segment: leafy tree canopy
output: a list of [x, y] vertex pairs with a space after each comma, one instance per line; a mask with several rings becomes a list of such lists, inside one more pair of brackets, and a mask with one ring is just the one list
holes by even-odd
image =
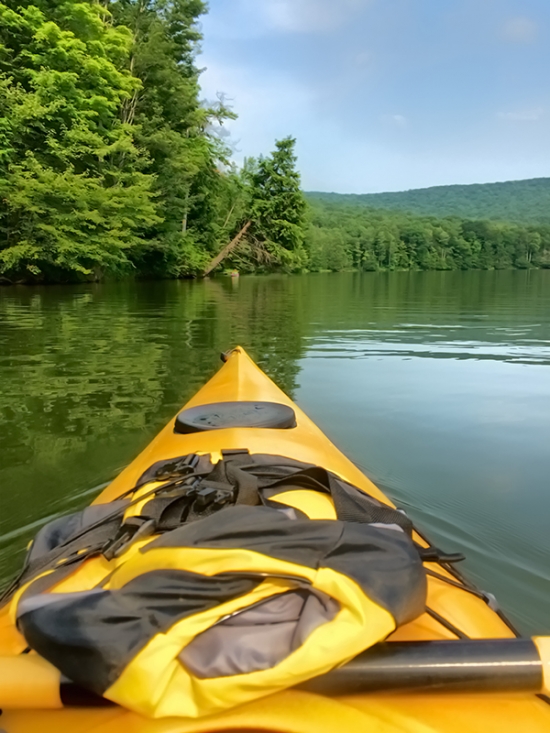
[[0, 270], [9, 275], [56, 279], [78, 274], [85, 276], [104, 270], [125, 270], [131, 267], [128, 253], [140, 243], [144, 230], [160, 221], [152, 199], [152, 177], [143, 172], [143, 153], [135, 146], [132, 131], [117, 116], [123, 102], [131, 96], [138, 83], [125, 67], [132, 40], [127, 29], [110, 26], [108, 12], [97, 3], [72, 2], [40, 7], [29, 5], [12, 8], [0, 2], [0, 90], [2, 117], [0, 121]]

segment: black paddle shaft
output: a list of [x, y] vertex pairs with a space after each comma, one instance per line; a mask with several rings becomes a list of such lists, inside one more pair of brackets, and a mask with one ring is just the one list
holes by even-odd
[[392, 690], [421, 690], [449, 692], [540, 692], [543, 686], [543, 667], [538, 649], [531, 639], [486, 639], [477, 640], [407, 642], [390, 642], [378, 644], [339, 668], [302, 684], [300, 688], [326, 695], [343, 694], [357, 694], [371, 691]]
[[[406, 690], [452, 692], [540, 692], [543, 687], [543, 666], [538, 649], [532, 639], [490, 639], [486, 640], [471, 640], [380, 643], [339, 668], [300, 685], [301, 689], [326, 695], [358, 694], [387, 690]], [[83, 706], [110, 705], [110, 701], [85, 690], [64, 679], [61, 684], [61, 698], [64, 706]]]

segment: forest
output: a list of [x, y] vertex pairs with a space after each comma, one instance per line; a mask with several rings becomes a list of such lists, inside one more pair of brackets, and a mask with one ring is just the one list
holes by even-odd
[[452, 216], [468, 219], [485, 219], [515, 222], [521, 224], [550, 224], [550, 177], [526, 180], [481, 184], [436, 186], [428, 188], [397, 192], [365, 194], [343, 194], [319, 192], [310, 192], [306, 194], [308, 199], [320, 202], [351, 205], [408, 212], [414, 214], [443, 217]]
[[455, 217], [437, 218], [350, 205], [310, 201], [310, 224], [306, 240], [310, 270], [327, 270], [338, 271], [350, 269], [373, 271], [395, 270], [526, 269], [534, 267], [550, 267], [550, 225], [523, 226], [508, 222], [462, 219]]
[[237, 116], [222, 93], [211, 101], [202, 100], [197, 56], [200, 49], [200, 18], [208, 8], [199, 0], [0, 0], [0, 284], [93, 281], [109, 277], [176, 278], [200, 276], [231, 241], [236, 245], [213, 272], [236, 267], [240, 272], [503, 268], [550, 267], [550, 227], [540, 219], [517, 224], [477, 220], [466, 213], [460, 218], [447, 218], [444, 207], [429, 216], [375, 208], [331, 194], [304, 196], [292, 136], [274, 142], [273, 150], [236, 167], [223, 125]]
[[181, 277], [200, 273], [219, 250], [250, 220], [241, 249], [249, 248], [248, 261], [265, 266], [304, 267], [303, 248], [305, 203], [295, 168], [293, 138], [278, 141], [272, 156], [249, 159], [240, 171], [230, 163], [230, 151], [219, 131], [234, 114], [221, 95], [213, 103], [201, 100], [196, 56], [201, 38], [198, 22], [207, 6], [199, 0], [5, 0], [0, 1], [0, 275], [5, 282], [97, 280], [107, 276]]

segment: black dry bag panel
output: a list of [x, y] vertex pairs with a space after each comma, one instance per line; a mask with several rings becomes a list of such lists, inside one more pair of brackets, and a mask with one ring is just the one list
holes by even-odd
[[293, 409], [286, 405], [271, 402], [259, 401], [239, 401], [237, 402], [224, 402], [202, 405], [184, 410], [177, 416], [174, 428], [175, 432], [185, 434], [225, 428], [256, 428], [287, 429], [296, 427], [296, 417]]

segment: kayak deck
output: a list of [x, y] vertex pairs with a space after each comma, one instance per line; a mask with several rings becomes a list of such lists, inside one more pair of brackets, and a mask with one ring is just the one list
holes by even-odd
[[[460, 731], [486, 731], [489, 726], [503, 732], [525, 730], [534, 733], [550, 730], [550, 706], [532, 694], [471, 694], [422, 692], [376, 693], [330, 698], [299, 690], [288, 690], [215, 716], [198, 720], [178, 719], [149, 720], [120, 708], [5, 711], [0, 720], [0, 726], [8, 733], [22, 733], [60, 731], [118, 733], [122, 725], [131, 733], [195, 733], [206, 731], [239, 730], [286, 731], [296, 733], [319, 733], [343, 729], [388, 732], [398, 731], [454, 733]], [[255, 364], [240, 347], [233, 351], [220, 371], [187, 403], [186, 408], [218, 402], [241, 401], [270, 401], [292, 407], [296, 415], [297, 426], [290, 430], [259, 428], [227, 428], [187, 434], [175, 433], [172, 420], [150, 444], [97, 498], [94, 503], [104, 503], [115, 499], [134, 486], [138, 478], [155, 462], [192, 453], [210, 453], [214, 462], [220, 458], [222, 450], [247, 448], [250, 453], [270, 453], [321, 466], [392, 507], [391, 502]], [[436, 614], [424, 614], [414, 621], [399, 628], [389, 640], [410, 641], [457, 638], [450, 629], [437, 620], [438, 615], [471, 638], [511, 638], [514, 633], [481, 598], [434, 577], [429, 577], [427, 606]], [[0, 612], [0, 654], [17, 653], [11, 644], [13, 632], [5, 612]], [[452, 578], [439, 564], [425, 564], [439, 574]]]

